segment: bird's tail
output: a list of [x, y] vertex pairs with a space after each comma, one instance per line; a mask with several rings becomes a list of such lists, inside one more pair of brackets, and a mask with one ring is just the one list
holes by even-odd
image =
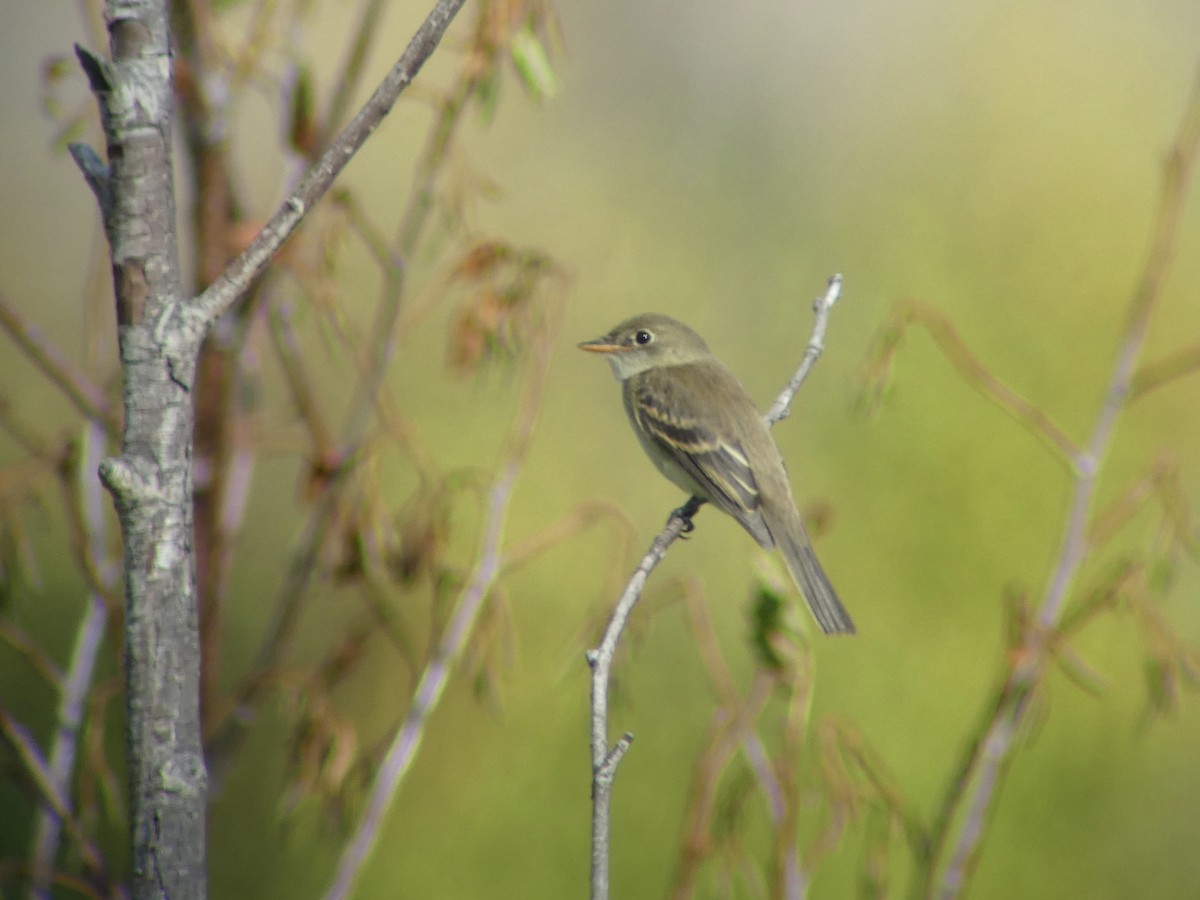
[[789, 525], [781, 535], [775, 535], [777, 545], [783, 556], [789, 571], [805, 598], [819, 627], [826, 634], [844, 633], [851, 634], [856, 631], [854, 623], [839, 599], [818, 560], [799, 515], [796, 511], [789, 519]]

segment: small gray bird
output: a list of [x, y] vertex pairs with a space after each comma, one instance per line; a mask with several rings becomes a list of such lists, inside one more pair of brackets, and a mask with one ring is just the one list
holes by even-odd
[[685, 325], [665, 315], [643, 314], [626, 320], [601, 337], [578, 344], [581, 349], [605, 355], [622, 386], [625, 409], [646, 453], [668, 479], [701, 502], [709, 502], [737, 520], [764, 549], [779, 547], [791, 575], [807, 601], [820, 628], [826, 633], [853, 633], [856, 628], [828, 580], [814, 552], [792, 494], [782, 457], [762, 418], [742, 384], [711, 352], [701, 337]]

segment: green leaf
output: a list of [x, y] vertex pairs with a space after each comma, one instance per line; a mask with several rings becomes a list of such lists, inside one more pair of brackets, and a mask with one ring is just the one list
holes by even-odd
[[510, 51], [514, 65], [526, 88], [535, 99], [544, 100], [553, 97], [559, 89], [559, 81], [544, 46], [529, 24], [525, 24], [514, 36], [510, 46]]
[[754, 593], [751, 612], [751, 645], [760, 665], [769, 670], [778, 671], [783, 668], [785, 662], [776, 649], [774, 643], [776, 635], [785, 629], [784, 617], [787, 606], [786, 598], [766, 584], [760, 581]]

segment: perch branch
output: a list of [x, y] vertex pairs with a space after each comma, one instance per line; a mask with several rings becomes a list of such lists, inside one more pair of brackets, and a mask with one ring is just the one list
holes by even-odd
[[[685, 520], [677, 511], [657, 536], [630, 579], [616, 604], [599, 646], [586, 655], [591, 671], [591, 752], [593, 776], [592, 783], [592, 837], [591, 900], [607, 900], [609, 893], [609, 843], [612, 788], [618, 766], [634, 737], [627, 732], [610, 748], [608, 742], [608, 689], [613, 658], [621, 635], [651, 573], [664, 558], [669, 548], [683, 531]], [[794, 398], [822, 351], [829, 313], [841, 295], [842, 277], [835, 274], [829, 279], [825, 293], [815, 300], [813, 329], [801, 363], [764, 417], [768, 427], [787, 416]]]

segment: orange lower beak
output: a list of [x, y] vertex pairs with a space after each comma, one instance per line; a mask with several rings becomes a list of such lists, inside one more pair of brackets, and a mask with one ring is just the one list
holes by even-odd
[[578, 348], [589, 352], [600, 353], [611, 353], [620, 351], [623, 349], [622, 345], [613, 343], [609, 337], [605, 336], [599, 338], [579, 343]]

